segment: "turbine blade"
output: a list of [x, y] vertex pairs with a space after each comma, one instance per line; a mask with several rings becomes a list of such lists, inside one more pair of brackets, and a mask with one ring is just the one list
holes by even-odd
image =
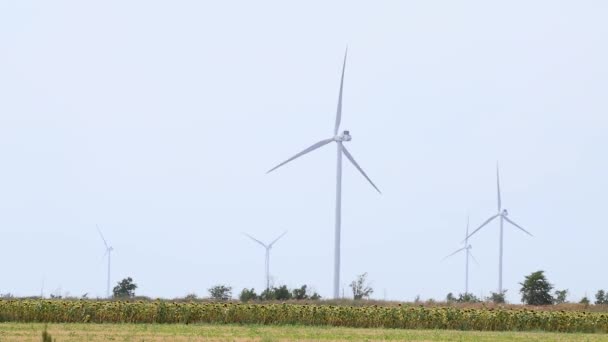
[[270, 247], [281, 238], [288, 232], [286, 231], [284, 232], [278, 237], [274, 240], [268, 245]]
[[533, 235], [522, 227], [517, 224], [513, 221], [505, 216], [504, 218], [505, 220], [521, 230], [527, 234], [531, 236], [533, 236]]
[[250, 235], [245, 233], [241, 233], [244, 235], [248, 237], [252, 240], [258, 243], [264, 247], [265, 248], [267, 248], [267, 245], [262, 242], [261, 241], [256, 239]]
[[467, 214], [467, 222], [466, 229], [465, 240], [465, 244], [468, 239], [470, 222], [470, 218]]
[[109, 247], [100, 229], [98, 225], [96, 223], [96, 227], [99, 234], [103, 241], [106, 248], [107, 250]]
[[488, 219], [475, 230], [465, 238], [465, 241], [469, 239], [472, 236], [478, 231], [489, 223], [494, 219], [499, 216], [499, 214], [495, 214], [497, 215], [494, 215]]
[[336, 118], [334, 131], [334, 135], [337, 135], [341, 121], [342, 109], [342, 100], [343, 88], [345, 69], [347, 55], [348, 47], [345, 52], [341, 80], [340, 84], [339, 97], [338, 101]]
[[466, 247], [462, 247], [464, 248], [461, 248], [448, 255], [442, 259], [442, 261], [462, 251], [466, 249]]
[[335, 140], [331, 137], [330, 139], [326, 139], [318, 142], [309, 147], [292, 157], [273, 168], [268, 171], [267, 174], [286, 164], [291, 161], [299, 157], [319, 148]]
[[343, 145], [342, 146], [342, 150], [344, 154], [351, 162], [360, 172], [375, 189], [381, 194], [381, 192], [378, 188], [373, 182], [367, 175], [355, 160], [353, 157]]
[[477, 266], [479, 266], [479, 262], [477, 260], [472, 254], [473, 253], [469, 252], [469, 256], [470, 256]]
[[499, 174], [499, 170], [498, 161], [496, 166], [497, 184], [497, 201], [498, 209], [499, 213], [501, 209], [501, 194], [500, 189]]

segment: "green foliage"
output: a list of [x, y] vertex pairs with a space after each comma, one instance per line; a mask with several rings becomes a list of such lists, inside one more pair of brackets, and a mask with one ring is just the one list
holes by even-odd
[[191, 301], [197, 300], [198, 299], [198, 295], [197, 297], [196, 293], [191, 293], [187, 294], [184, 298], [184, 300]]
[[135, 296], [135, 290], [138, 286], [134, 283], [132, 277], [127, 277], [116, 284], [118, 285], [113, 288], [113, 294], [114, 298], [131, 298]]
[[277, 301], [294, 300], [318, 300], [322, 298], [317, 292], [310, 293], [310, 290], [307, 285], [303, 285], [299, 288], [289, 290], [286, 285], [284, 285], [277, 287], [273, 287], [263, 291], [259, 296], [254, 289], [248, 289], [246, 288], [241, 291], [239, 298], [242, 302], [246, 302], [254, 300], [268, 301], [279, 300]]
[[481, 302], [481, 300], [471, 293], [461, 293], [456, 301], [459, 303], [474, 303]]
[[296, 300], [301, 300], [308, 299], [307, 290], [307, 285], [303, 285], [299, 288], [296, 288], [292, 290], [292, 298]]
[[211, 299], [222, 301], [226, 301], [231, 299], [232, 295], [232, 287], [223, 285], [217, 285], [208, 289], [209, 294]]
[[286, 285], [283, 285], [279, 287], [274, 287], [267, 289], [260, 294], [259, 298], [262, 300], [288, 300], [292, 298], [292, 294], [289, 290]]
[[567, 300], [568, 290], [566, 289], [562, 290], [556, 290], [555, 293], [555, 304], [560, 304], [567, 303]]
[[608, 304], [608, 294], [606, 294], [604, 290], [598, 290], [596, 294], [595, 295], [595, 299], [596, 299], [594, 303], [597, 305], [599, 305]]
[[321, 298], [321, 297], [318, 293], [314, 292], [310, 295], [307, 285], [303, 285], [299, 288], [296, 288], [292, 290], [292, 299], [299, 300], [306, 300], [310, 299], [313, 300], [317, 300]]
[[529, 305], [553, 305], [554, 299], [551, 294], [553, 287], [546, 278], [543, 270], [532, 273], [525, 277], [524, 283], [520, 283], [522, 286], [520, 292], [522, 296], [522, 302]]
[[362, 273], [364, 274], [359, 275], [356, 280], [352, 281], [350, 285], [353, 293], [353, 297], [356, 301], [364, 298], [368, 298], [372, 294], [374, 290], [371, 286], [367, 284], [367, 273]]
[[78, 323], [173, 324], [236, 324], [240, 325], [253, 324], [287, 326], [337, 326], [367, 328], [408, 329], [431, 329], [513, 331], [539, 331], [608, 333], [608, 313], [601, 313], [554, 310], [548, 311], [523, 309], [438, 307], [408, 306], [351, 306], [280, 304], [250, 304], [151, 301], [104, 301], [82, 300], [0, 300], [0, 322]]
[[241, 292], [239, 296], [240, 301], [245, 302], [258, 299], [258, 296], [254, 288], [249, 289], [245, 288], [241, 291]]
[[502, 293], [490, 292], [490, 296], [486, 298], [486, 300], [495, 304], [504, 304], [506, 301], [506, 294], [507, 290], [503, 290], [503, 292]]
[[460, 293], [457, 299], [450, 291], [446, 297], [446, 301], [450, 303], [477, 303], [482, 301], [479, 298], [474, 295], [470, 293]]
[[583, 304], [587, 306], [590, 304], [590, 300], [586, 297], [588, 296], [584, 296], [580, 301], [580, 302], [578, 303]]

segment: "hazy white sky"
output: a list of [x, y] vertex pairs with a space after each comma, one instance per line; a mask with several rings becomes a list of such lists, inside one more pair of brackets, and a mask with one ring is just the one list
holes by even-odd
[[[443, 257], [461, 246], [468, 212], [475, 226], [496, 211], [495, 162], [500, 161], [504, 204], [514, 220], [536, 235], [532, 238], [506, 227], [504, 283], [510, 301], [519, 302], [518, 285], [525, 275], [542, 268], [557, 288], [568, 288], [574, 300], [606, 286], [606, 219], [608, 120], [608, 3], [601, 1], [372, 1], [243, 2], [157, 1], [0, 1], [0, 269], [0, 293], [38, 294], [43, 278], [46, 294], [57, 291], [94, 296], [105, 294], [104, 247], [94, 227], [98, 222], [114, 248], [112, 283], [132, 275], [142, 295], [172, 297], [194, 292], [204, 296], [208, 287], [220, 283], [232, 285], [237, 293], [244, 287], [263, 288], [264, 249], [239, 234], [244, 231], [266, 241], [289, 229], [271, 253], [271, 271], [277, 284], [310, 284], [326, 298], [332, 294], [335, 147], [324, 148], [266, 176], [265, 171], [294, 153], [332, 134], [343, 51], [349, 45], [342, 127], [351, 131], [350, 151], [384, 193], [379, 196], [349, 163], [344, 170], [342, 279], [345, 287], [356, 275], [367, 271], [379, 298], [411, 300], [417, 295], [442, 299], [449, 292], [464, 292], [464, 255], [441, 262]], [[479, 296], [497, 288], [498, 224], [491, 225], [472, 239], [473, 253], [481, 265], [471, 267], [470, 289]]]

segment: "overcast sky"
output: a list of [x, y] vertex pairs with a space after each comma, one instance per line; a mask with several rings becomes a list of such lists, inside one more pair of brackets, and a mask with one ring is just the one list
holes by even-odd
[[[573, 301], [608, 286], [606, 275], [608, 139], [608, 3], [601, 1], [372, 1], [241, 2], [162, 1], [0, 1], [0, 293], [39, 295], [43, 281], [45, 293], [104, 296], [106, 273], [103, 244], [94, 227], [98, 223], [113, 248], [112, 283], [131, 275], [139, 286], [137, 294], [173, 298], [194, 292], [204, 297], [212, 284], [229, 284], [237, 295], [243, 287], [264, 288], [264, 249], [241, 235], [244, 231], [266, 242], [288, 229], [271, 253], [271, 271], [275, 284], [310, 285], [326, 298], [332, 295], [335, 182], [335, 148], [332, 144], [266, 176], [265, 171], [311, 144], [332, 135], [344, 48], [350, 48], [345, 77], [342, 128], [352, 131], [348, 149], [384, 193], [379, 196], [350, 164], [345, 164], [343, 184], [342, 281], [345, 290], [358, 273], [368, 272], [377, 298], [404, 300], [442, 298], [449, 292], [464, 292], [464, 254], [442, 261], [444, 256], [461, 247], [468, 213], [474, 227], [496, 212], [495, 164], [500, 161], [503, 204], [512, 219], [534, 234], [532, 238], [509, 226], [505, 226], [504, 283], [510, 302], [520, 302], [519, 283], [526, 274], [541, 269], [558, 289], [569, 288]], [[471, 265], [470, 291], [485, 296], [497, 289], [498, 226], [495, 222], [470, 239], [478, 265]]]

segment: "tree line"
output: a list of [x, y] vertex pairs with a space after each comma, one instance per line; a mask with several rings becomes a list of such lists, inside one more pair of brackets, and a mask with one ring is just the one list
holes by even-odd
[[[232, 287], [224, 284], [219, 284], [208, 289], [208, 299], [219, 301], [225, 301], [237, 299], [242, 302], [263, 301], [310, 300], [319, 300], [323, 298], [306, 284], [290, 289], [285, 285], [273, 286], [259, 293], [253, 288], [245, 288], [238, 294], [237, 298], [233, 298]], [[520, 287], [521, 303], [537, 306], [569, 303], [567, 298], [569, 293], [567, 289], [557, 290], [548, 280], [543, 270], [539, 270], [526, 276]], [[505, 304], [506, 290], [501, 293], [491, 292], [487, 298], [480, 298], [471, 293], [461, 293], [456, 296], [452, 292], [448, 293], [445, 299], [446, 303], [471, 303], [490, 302], [498, 304]], [[367, 279], [367, 273], [363, 273], [349, 284], [353, 300], [369, 299], [374, 290]], [[139, 287], [130, 276], [118, 282], [113, 289], [113, 298], [118, 299], [136, 298], [135, 290]], [[601, 289], [595, 293], [593, 304], [600, 305], [608, 305], [608, 291]], [[588, 305], [593, 302], [585, 295], [578, 303]], [[199, 299], [196, 294], [189, 294], [182, 299], [189, 300]], [[0, 298], [14, 298], [11, 294], [0, 295]], [[61, 299], [61, 295], [51, 295], [51, 298]], [[419, 295], [414, 302], [420, 302]], [[82, 298], [87, 298], [87, 293]]]

